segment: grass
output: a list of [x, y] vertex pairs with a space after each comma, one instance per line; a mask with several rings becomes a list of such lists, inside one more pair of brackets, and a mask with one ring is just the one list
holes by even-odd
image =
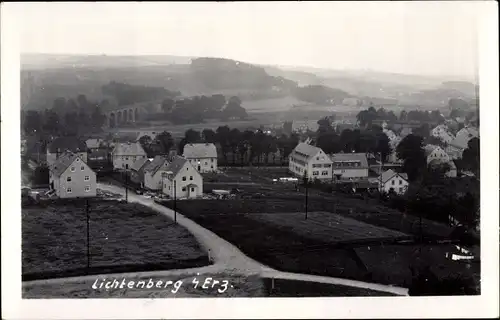
[[[409, 266], [414, 266], [415, 260], [411, 252], [415, 252], [419, 247], [411, 244], [389, 246], [381, 244], [384, 240], [405, 237], [404, 232], [399, 232], [354, 220], [345, 213], [338, 215], [327, 213], [309, 213], [309, 221], [304, 221], [304, 215], [299, 201], [271, 199], [207, 200], [190, 200], [178, 201], [177, 209], [189, 218], [235, 245], [247, 255], [264, 264], [283, 271], [340, 277], [403, 286], [407, 285], [413, 281]], [[426, 247], [420, 260], [428, 264], [438, 266], [445, 272], [459, 271], [465, 273], [475, 272], [462, 264], [444, 259], [445, 252], [451, 248], [444, 246]], [[435, 254], [430, 255], [424, 253], [433, 250]], [[377, 250], [377, 254], [371, 254], [372, 250]]]
[[87, 270], [86, 216], [84, 201], [54, 201], [43, 207], [22, 208], [22, 274], [24, 280], [116, 272], [175, 269], [208, 265], [208, 258], [190, 233], [167, 218], [142, 205], [112, 201], [90, 200], [90, 269]]

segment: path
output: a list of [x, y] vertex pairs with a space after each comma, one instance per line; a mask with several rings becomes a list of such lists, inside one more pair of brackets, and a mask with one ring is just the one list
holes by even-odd
[[[191, 220], [178, 213], [177, 214], [177, 222], [191, 232], [205, 250], [210, 252], [211, 256], [214, 261], [214, 265], [199, 268], [171, 270], [121, 274], [115, 276], [125, 277], [138, 276], [161, 276], [176, 275], [192, 273], [203, 273], [222, 272], [226, 274], [243, 275], [257, 275], [264, 277], [324, 283], [348, 286], [385, 292], [401, 295], [408, 295], [408, 289], [386, 285], [371, 283], [339, 278], [304, 274], [298, 274], [287, 272], [282, 272], [266, 266], [252, 259], [244, 254], [232, 244], [221, 238], [211, 231], [202, 227]], [[152, 199], [143, 197], [129, 191], [128, 196], [129, 202], [135, 202], [147, 206], [174, 220], [174, 212], [170, 209], [155, 203]], [[31, 285], [53, 283], [59, 283], [75, 281], [81, 281], [85, 279], [95, 279], [95, 276], [82, 276], [73, 278], [40, 280], [32, 281], [22, 285]], [[126, 193], [123, 188], [113, 185], [98, 183], [98, 188], [103, 190], [123, 195]], [[114, 275], [106, 275], [111, 277]]]

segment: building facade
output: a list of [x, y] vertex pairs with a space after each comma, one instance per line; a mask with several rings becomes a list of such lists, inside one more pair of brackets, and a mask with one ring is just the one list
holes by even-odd
[[217, 150], [216, 146], [212, 143], [196, 143], [194, 144], [185, 144], [183, 151], [183, 157], [189, 161], [193, 167], [201, 173], [208, 172], [213, 172], [217, 171]]
[[163, 188], [162, 186], [163, 193], [172, 198], [180, 199], [185, 198], [197, 198], [202, 196], [203, 192], [203, 178], [199, 172], [193, 167], [187, 159], [177, 156], [169, 163], [163, 176]]
[[404, 194], [407, 190], [409, 185], [408, 178], [406, 173], [398, 173], [390, 169], [382, 173], [382, 174], [379, 178], [379, 190], [382, 192], [388, 193], [392, 191], [398, 194]]
[[368, 175], [369, 167], [366, 153], [338, 153], [332, 155], [331, 159], [333, 163], [333, 175], [335, 179], [340, 180], [346, 180], [367, 179]]
[[299, 143], [291, 153], [289, 157], [289, 170], [294, 176], [302, 178], [306, 176], [308, 180], [320, 179], [318, 180], [332, 179], [332, 161], [329, 156], [324, 153], [322, 149], [305, 143]]
[[114, 170], [126, 170], [131, 169], [134, 163], [138, 160], [147, 158], [147, 154], [139, 143], [117, 143], [111, 154], [111, 156]]
[[[166, 171], [169, 163], [166, 157], [161, 156], [157, 156], [145, 166], [143, 171], [144, 173], [144, 187], [150, 190], [162, 190], [162, 183], [163, 175]], [[141, 159], [137, 161], [142, 161]]]
[[66, 152], [58, 158], [59, 159], [49, 167], [49, 183], [51, 190], [54, 190], [56, 195], [60, 198], [81, 198], [96, 197], [96, 174], [78, 155], [70, 152]]

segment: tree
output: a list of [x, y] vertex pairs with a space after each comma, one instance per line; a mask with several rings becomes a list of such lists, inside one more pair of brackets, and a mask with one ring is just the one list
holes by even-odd
[[414, 129], [412, 133], [415, 135], [417, 135], [425, 139], [430, 136], [430, 128], [428, 123], [424, 123], [419, 127], [415, 129]]
[[235, 157], [238, 150], [238, 146], [240, 142], [240, 137], [241, 133], [238, 129], [234, 128], [232, 129], [231, 130], [229, 136], [229, 147], [230, 147], [233, 159], [233, 165], [235, 162]]
[[227, 126], [221, 126], [216, 129], [216, 137], [221, 146], [221, 151], [224, 159], [227, 163], [227, 154], [230, 149], [229, 141], [230, 133], [231, 129]]
[[101, 111], [101, 107], [97, 105], [96, 105], [93, 110], [92, 114], [91, 115], [91, 121], [94, 127], [97, 128], [102, 128], [105, 123], [106, 117]]
[[170, 150], [174, 145], [174, 142], [172, 137], [170, 133], [166, 131], [164, 131], [157, 135], [155, 140], [157, 141], [161, 148], [163, 154], [168, 154]]
[[406, 121], [407, 119], [407, 115], [408, 115], [407, 111], [403, 110], [402, 110], [400, 114], [399, 120], [402, 121]]
[[61, 130], [61, 126], [58, 114], [52, 111], [48, 110], [47, 109], [44, 116], [45, 118], [45, 122], [43, 126], [44, 131], [48, 133], [54, 134], [58, 134]]
[[414, 181], [418, 179], [426, 168], [426, 161], [425, 152], [423, 148], [423, 138], [412, 134], [405, 137], [398, 145], [396, 149], [397, 157], [403, 160], [403, 169], [408, 175], [409, 181]]
[[243, 119], [247, 117], [248, 116], [246, 110], [241, 106], [241, 102], [240, 98], [234, 96], [229, 99], [227, 105], [222, 112], [222, 115], [223, 119], [238, 118]]
[[333, 131], [331, 124], [333, 120], [334, 116], [329, 117], [325, 116], [325, 117], [317, 121], [317, 123], [319, 126], [318, 131], [316, 132], [320, 133]]
[[30, 110], [26, 113], [25, 118], [23, 125], [23, 130], [24, 128], [25, 133], [29, 134], [33, 133], [38, 132], [42, 129], [43, 122], [42, 124], [42, 118], [39, 112]]
[[187, 143], [198, 143], [201, 141], [201, 137], [200, 132], [192, 129], [188, 129], [185, 133], [186, 144]]
[[463, 151], [462, 158], [462, 163], [465, 168], [473, 172], [478, 177], [480, 173], [480, 142], [479, 138], [474, 137], [468, 141], [468, 148]]
[[389, 139], [385, 133], [381, 132], [376, 135], [376, 142], [375, 153], [380, 153], [383, 161], [386, 161], [387, 157], [392, 153], [392, 150], [389, 143]]
[[204, 142], [211, 143], [217, 142], [216, 141], [216, 133], [211, 129], [205, 129], [202, 131], [202, 135]]
[[49, 169], [46, 165], [42, 165], [37, 167], [36, 167], [32, 175], [32, 184], [35, 185], [45, 185], [49, 184]]

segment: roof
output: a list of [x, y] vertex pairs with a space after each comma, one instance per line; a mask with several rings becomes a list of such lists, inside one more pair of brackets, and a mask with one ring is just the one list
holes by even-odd
[[183, 152], [183, 156], [186, 158], [217, 158], [217, 150], [214, 144], [212, 143], [197, 143], [193, 144], [186, 144], [184, 147]]
[[424, 148], [425, 156], [427, 156], [431, 153], [438, 148], [440, 148], [440, 147], [436, 145], [428, 144], [429, 145], [425, 145]]
[[301, 142], [295, 147], [294, 151], [305, 155], [309, 158], [317, 154], [321, 149], [315, 146], [313, 146], [303, 142]]
[[183, 167], [186, 162], [189, 163], [188, 160], [182, 157], [178, 156], [177, 156], [172, 160], [171, 164], [170, 162], [166, 168], [166, 171], [168, 171], [172, 172], [173, 177], [177, 176], [177, 175]]
[[150, 172], [153, 175], [163, 166], [169, 165], [167, 160], [166, 157], [158, 155], [144, 167], [144, 171], [146, 172]]
[[368, 168], [368, 162], [367, 157], [365, 153], [336, 153], [331, 156], [332, 161], [335, 162], [361, 161], [361, 166], [359, 167], [354, 167], [358, 169], [361, 168]]
[[403, 179], [408, 180], [408, 177], [406, 173], [398, 173], [394, 171], [391, 169], [388, 170], [382, 173], [381, 178], [380, 178], [383, 184], [384, 184], [392, 178], [398, 175], [402, 177]]
[[101, 142], [103, 141], [102, 139], [90, 138], [85, 141], [87, 148], [91, 149], [95, 149], [100, 147]]
[[[49, 169], [52, 175], [59, 177], [66, 171], [69, 166], [74, 163], [77, 158], [79, 158], [77, 154], [70, 152], [64, 152], [53, 164]], [[82, 163], [84, 163], [83, 161], [82, 159]]]
[[88, 153], [88, 159], [91, 160], [99, 157], [103, 157], [107, 158], [108, 156], [108, 151], [105, 149], [95, 149]]
[[60, 153], [68, 150], [72, 152], [87, 152], [87, 147], [86, 143], [82, 140], [76, 137], [58, 137], [53, 140], [49, 145], [48, 149], [50, 153]]
[[143, 158], [136, 160], [133, 164], [131, 170], [137, 171], [137, 172], [144, 168], [150, 161], [148, 158]]
[[113, 151], [113, 155], [125, 155], [129, 156], [142, 155], [146, 156], [146, 153], [140, 144], [141, 143], [117, 143]]

